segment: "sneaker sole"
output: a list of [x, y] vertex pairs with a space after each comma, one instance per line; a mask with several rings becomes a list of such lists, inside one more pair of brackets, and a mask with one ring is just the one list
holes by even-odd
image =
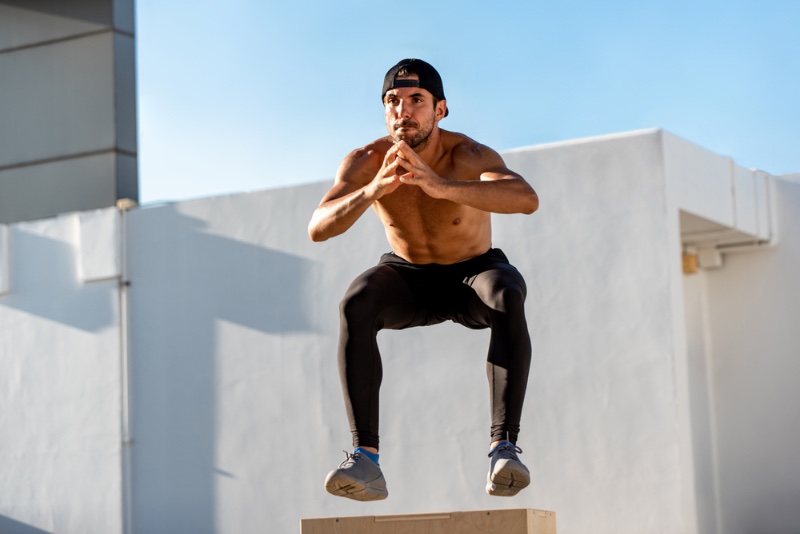
[[489, 495], [496, 496], [513, 496], [530, 484], [530, 473], [521, 469], [516, 469], [510, 466], [506, 466], [495, 473], [487, 476], [487, 482], [486, 491]]
[[359, 501], [369, 501], [382, 500], [388, 498], [388, 492], [384, 483], [375, 483], [383, 480], [383, 477], [365, 484], [362, 480], [356, 480], [336, 471], [332, 471], [327, 477], [325, 483], [326, 490], [332, 495], [344, 497]]

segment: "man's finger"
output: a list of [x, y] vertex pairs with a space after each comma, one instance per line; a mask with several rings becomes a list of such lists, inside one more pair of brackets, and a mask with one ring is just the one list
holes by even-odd
[[398, 152], [398, 158], [402, 159], [407, 162], [412, 166], [417, 167], [423, 169], [428, 167], [427, 163], [412, 149], [407, 145], [405, 141], [400, 141], [398, 145], [394, 146], [402, 146], [401, 151]]
[[403, 163], [398, 160], [396, 160], [384, 168], [383, 175], [384, 178], [396, 178], [407, 174], [414, 175], [405, 167], [401, 164]]
[[388, 164], [394, 158], [395, 158], [399, 148], [397, 145], [393, 145], [386, 153], [384, 157], [384, 166]]
[[395, 161], [399, 163], [399, 164], [407, 169], [412, 170], [410, 169], [414, 167], [414, 164], [409, 160], [404, 158], [398, 157]]
[[398, 155], [401, 154], [407, 159], [412, 159], [412, 158], [417, 160], [421, 159], [419, 155], [404, 141], [401, 140], [397, 145], [398, 151]]

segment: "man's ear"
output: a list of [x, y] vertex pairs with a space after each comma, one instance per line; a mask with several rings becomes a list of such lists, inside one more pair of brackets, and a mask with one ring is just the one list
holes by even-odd
[[445, 117], [447, 109], [446, 100], [439, 100], [436, 104], [435, 113], [435, 117], [437, 121], [442, 119]]

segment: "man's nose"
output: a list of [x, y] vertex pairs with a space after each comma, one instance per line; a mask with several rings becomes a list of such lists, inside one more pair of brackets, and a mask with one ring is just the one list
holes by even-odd
[[410, 107], [406, 104], [404, 100], [402, 100], [397, 104], [396, 109], [397, 115], [400, 117], [410, 117]]

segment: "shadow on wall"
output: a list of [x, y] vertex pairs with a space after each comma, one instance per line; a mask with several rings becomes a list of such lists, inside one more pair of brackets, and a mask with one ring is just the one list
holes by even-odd
[[8, 517], [0, 515], [0, 533], [7, 534], [50, 534], [50, 532], [32, 526], [24, 523], [22, 523]]
[[70, 244], [15, 227], [11, 234], [11, 267], [13, 291], [2, 299], [3, 305], [89, 332], [95, 332], [109, 326], [117, 320], [112, 300], [116, 295], [116, 280], [113, 291], [109, 291], [108, 283], [83, 283], [78, 280], [76, 251]]
[[[133, 397], [134, 466], [133, 511], [135, 531], [150, 534], [178, 532], [212, 532], [216, 529], [217, 489], [221, 476], [234, 483], [241, 474], [228, 472], [229, 466], [218, 467], [217, 442], [219, 429], [219, 360], [242, 362], [241, 367], [264, 377], [257, 381], [251, 376], [238, 377], [236, 401], [255, 425], [264, 425], [265, 410], [280, 409], [284, 401], [280, 387], [263, 388], [281, 367], [284, 355], [258, 333], [281, 334], [312, 331], [313, 271], [316, 265], [312, 261], [223, 235], [214, 234], [207, 221], [182, 214], [176, 205], [130, 213], [128, 229]], [[252, 213], [221, 213], [223, 206], [209, 217], [223, 222], [228, 234], [239, 228], [252, 234]], [[258, 331], [241, 334], [249, 341], [234, 340], [220, 340], [218, 332], [219, 322], [233, 323]], [[257, 405], [254, 399], [266, 399], [268, 406]], [[257, 241], [265, 236], [256, 234], [250, 241]], [[241, 438], [244, 445], [252, 440]]]
[[[225, 236], [209, 233], [207, 221], [180, 214], [174, 205], [156, 210], [145, 210], [130, 219], [128, 232], [131, 293], [135, 305], [141, 307], [157, 304], [158, 309], [174, 308], [175, 315], [168, 315], [171, 330], [185, 322], [211, 329], [215, 320], [224, 320], [269, 333], [303, 332], [312, 331], [310, 308], [312, 298], [310, 281], [315, 263], [304, 258]], [[239, 225], [245, 227], [252, 224], [244, 214]]]

